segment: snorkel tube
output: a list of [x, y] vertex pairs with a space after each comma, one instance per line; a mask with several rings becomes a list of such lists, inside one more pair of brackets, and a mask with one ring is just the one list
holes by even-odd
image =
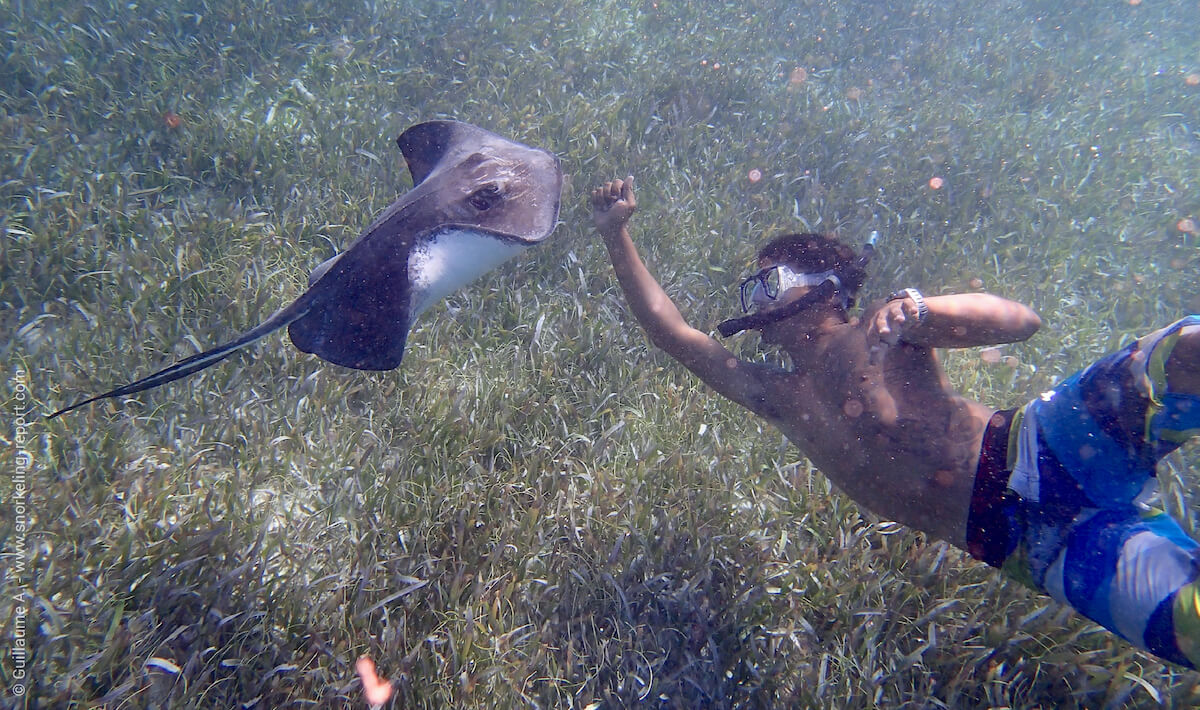
[[[730, 337], [743, 331], [760, 328], [768, 324], [791, 317], [813, 304], [829, 298], [842, 288], [842, 283], [836, 270], [808, 293], [791, 303], [767, 313], [755, 313], [723, 321], [718, 325], [717, 330], [722, 337]], [[864, 245], [861, 253], [854, 263], [861, 268], [865, 268], [873, 256], [875, 250], [874, 245], [878, 236], [878, 232], [873, 231]]]

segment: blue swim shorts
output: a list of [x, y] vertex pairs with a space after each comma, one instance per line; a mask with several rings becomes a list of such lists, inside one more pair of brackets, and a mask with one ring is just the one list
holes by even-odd
[[1086, 368], [1019, 409], [996, 412], [985, 433], [968, 522], [967, 543], [971, 555], [1067, 605], [1134, 644], [1166, 660], [1192, 668], [1200, 667], [1200, 545], [1188, 536], [1174, 518], [1142, 502], [1155, 490], [1157, 461], [1200, 432], [1200, 395], [1169, 392], [1163, 367], [1180, 335], [1200, 329], [1200, 315], [1192, 315], [1138, 340]]

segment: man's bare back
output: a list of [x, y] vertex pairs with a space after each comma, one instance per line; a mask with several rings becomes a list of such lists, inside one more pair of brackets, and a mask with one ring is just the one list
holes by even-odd
[[[837, 300], [826, 300], [761, 328], [763, 342], [781, 347], [792, 357], [791, 371], [740, 360], [712, 337], [689, 326], [639, 259], [626, 226], [636, 206], [631, 180], [613, 180], [592, 193], [596, 226], [603, 236], [630, 307], [655, 344], [676, 358], [715, 390], [773, 423], [835, 484], [867, 509], [963, 547], [968, 513], [982, 436], [993, 410], [953, 392], [932, 348], [995, 344], [1023, 340], [1037, 330], [1041, 320], [1026, 306], [982, 293], [923, 299], [928, 312], [918, 321], [918, 305], [906, 298], [873, 305], [862, 319], [850, 319]], [[758, 309], [767, 314], [805, 296], [811, 288], [795, 287]]]

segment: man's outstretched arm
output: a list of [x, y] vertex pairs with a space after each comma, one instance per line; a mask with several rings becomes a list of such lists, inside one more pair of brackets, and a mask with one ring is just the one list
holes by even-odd
[[594, 222], [606, 245], [618, 280], [630, 308], [654, 345], [668, 353], [721, 394], [755, 412], [763, 413], [765, 388], [758, 369], [753, 365], [740, 360], [711, 336], [690, 326], [654, 277], [649, 272], [638, 254], [628, 230], [628, 222], [636, 208], [636, 198], [633, 191], [633, 178], [608, 182], [593, 191], [592, 202]]

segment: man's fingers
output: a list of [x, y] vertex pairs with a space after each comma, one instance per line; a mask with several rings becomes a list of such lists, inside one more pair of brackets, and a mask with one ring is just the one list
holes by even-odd
[[593, 190], [591, 196], [591, 203], [595, 209], [607, 209], [613, 206], [617, 201], [625, 201], [631, 206], [636, 206], [636, 200], [633, 193], [633, 177], [629, 176], [623, 180], [618, 179], [607, 182]]
[[[902, 305], [899, 309], [885, 308], [876, 313], [869, 335], [870, 339], [877, 342], [871, 346], [873, 360], [877, 357], [881, 359], [887, 348], [898, 344], [906, 321], [906, 316]], [[877, 347], [879, 352], [875, 353]]]
[[620, 190], [619, 186], [614, 186], [614, 182], [610, 181], [592, 191], [592, 203], [595, 208], [606, 208], [619, 198]]

